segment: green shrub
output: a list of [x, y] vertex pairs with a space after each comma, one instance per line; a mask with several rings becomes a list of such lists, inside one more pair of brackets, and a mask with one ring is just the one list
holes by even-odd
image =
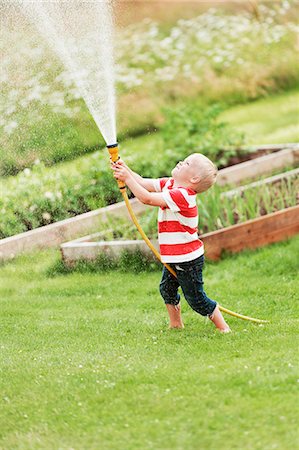
[[2, 238], [68, 218], [118, 201], [121, 197], [117, 186], [111, 175], [107, 162], [99, 157], [99, 151], [86, 160], [84, 159], [73, 164], [71, 174], [65, 166], [61, 170], [45, 168], [43, 164], [37, 164], [31, 169], [26, 169], [15, 177], [11, 177], [7, 182], [3, 182], [1, 190], [3, 194], [0, 200], [1, 217], [0, 222], [0, 238]]
[[118, 264], [120, 269], [125, 272], [127, 271], [135, 273], [139, 273], [145, 271], [153, 271], [158, 270], [160, 266], [160, 262], [152, 255], [148, 255], [140, 250], [136, 250], [132, 251], [128, 250], [124, 250], [121, 254]]
[[[27, 168], [19, 174], [3, 182], [3, 195], [0, 201], [1, 220], [0, 225], [0, 239], [9, 236], [55, 222], [117, 202], [122, 198], [111, 172], [106, 153], [97, 151], [73, 162], [51, 168], [46, 168], [43, 163], [35, 164], [31, 169]], [[175, 166], [177, 162], [195, 151], [201, 151], [212, 158], [216, 164], [222, 163], [228, 159], [223, 156], [223, 145], [219, 151], [220, 142], [231, 143], [231, 147], [226, 149], [228, 155], [236, 154], [233, 145], [238, 146], [242, 139], [225, 124], [217, 124], [216, 119], [221, 110], [217, 107], [202, 109], [192, 106], [183, 112], [179, 109], [165, 112], [167, 117], [162, 129], [163, 140], [155, 150], [145, 148], [131, 154], [125, 150], [121, 150], [122, 156], [132, 168], [143, 176], [155, 178], [169, 175], [171, 168]]]
[[89, 261], [85, 260], [79, 260], [70, 265], [68, 265], [60, 259], [56, 261], [53, 265], [48, 268], [46, 273], [48, 277], [54, 277], [58, 275], [62, 275], [74, 272], [86, 273], [91, 272], [100, 272], [100, 273], [118, 270], [122, 272], [130, 272], [134, 273], [149, 272], [155, 271], [160, 269], [161, 265], [159, 261], [151, 255], [148, 255], [139, 250], [123, 250], [119, 258], [103, 253], [102, 253], [94, 260]]
[[208, 107], [201, 104], [192, 103], [182, 108], [165, 110], [166, 121], [161, 130], [167, 155], [174, 161], [179, 160], [182, 154], [197, 152], [202, 153], [215, 162], [219, 168], [223, 167], [228, 164], [231, 157], [236, 155], [241, 146], [244, 142], [244, 136], [230, 128], [226, 123], [217, 121], [219, 114], [225, 109], [218, 104]]

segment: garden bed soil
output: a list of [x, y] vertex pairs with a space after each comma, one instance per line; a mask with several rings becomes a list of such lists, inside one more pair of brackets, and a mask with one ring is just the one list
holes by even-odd
[[236, 165], [237, 164], [255, 159], [259, 157], [267, 155], [278, 151], [280, 151], [276, 149], [274, 150], [258, 150], [254, 152], [244, 153], [243, 152], [245, 151], [239, 151], [238, 155], [233, 156], [229, 159], [228, 164], [219, 167], [220, 169]]
[[[217, 184], [221, 186], [228, 184], [233, 184], [237, 185], [241, 184], [246, 180], [252, 179], [272, 173], [275, 170], [281, 169], [284, 167], [292, 167], [297, 165], [299, 160], [299, 145], [293, 144], [288, 147], [276, 149], [276, 152], [271, 151], [267, 154], [263, 156], [259, 156], [248, 160], [241, 163], [229, 166], [223, 169], [219, 170], [217, 178]], [[269, 150], [265, 148], [259, 150]], [[252, 154], [255, 155], [256, 151]]]
[[236, 155], [231, 157], [226, 165], [220, 166], [217, 169], [221, 169], [229, 167], [248, 161], [283, 150], [283, 149], [294, 148], [298, 148], [299, 150], [299, 145], [295, 144], [279, 144], [275, 145], [254, 146], [249, 149], [239, 149]]

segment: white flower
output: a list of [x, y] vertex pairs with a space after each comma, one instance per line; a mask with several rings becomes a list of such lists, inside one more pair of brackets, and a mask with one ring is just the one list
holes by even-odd
[[19, 102], [21, 103], [19, 103], [22, 108], [26, 108], [29, 104], [29, 100], [28, 102], [27, 98], [23, 99]]
[[223, 61], [223, 57], [218, 55], [217, 55], [213, 57], [213, 61], [216, 63], [221, 63]]
[[30, 91], [28, 97], [26, 98], [30, 101], [40, 101], [42, 98], [40, 87], [41, 86], [36, 86]]
[[0, 83], [4, 83], [8, 82], [9, 78], [7, 74], [3, 73], [1, 73], [0, 76]]
[[180, 29], [181, 28], [175, 27], [171, 30], [171, 36], [174, 40], [175, 39], [181, 35], [182, 33]]
[[169, 37], [167, 37], [160, 42], [160, 46], [164, 49], [165, 49], [170, 45], [172, 44], [172, 39]]
[[24, 175], [26, 176], [30, 176], [31, 172], [29, 168], [25, 168], [23, 171]]
[[49, 221], [51, 219], [51, 215], [47, 212], [46, 212], [42, 214], [42, 218], [45, 220]]
[[5, 114], [6, 115], [8, 116], [12, 114], [16, 111], [16, 107], [14, 106], [10, 106], [6, 109]]
[[44, 193], [44, 197], [48, 199], [53, 200], [54, 198], [54, 194], [51, 192], [48, 191]]
[[15, 128], [16, 129], [18, 127], [18, 123], [16, 121], [12, 121], [10, 122], [6, 125], [4, 127], [4, 132], [8, 133], [6, 134], [11, 134]]

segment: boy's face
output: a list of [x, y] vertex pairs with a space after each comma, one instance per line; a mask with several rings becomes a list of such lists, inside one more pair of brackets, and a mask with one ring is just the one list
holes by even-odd
[[183, 161], [180, 161], [171, 172], [172, 176], [173, 177], [175, 181], [185, 183], [185, 184], [190, 182], [193, 178], [197, 176], [198, 172], [198, 168], [200, 164], [200, 159], [199, 155], [193, 154], [189, 156]]

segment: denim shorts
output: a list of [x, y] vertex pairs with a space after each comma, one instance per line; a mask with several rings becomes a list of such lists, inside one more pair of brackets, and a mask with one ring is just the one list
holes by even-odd
[[179, 263], [170, 263], [169, 266], [177, 273], [177, 278], [175, 278], [164, 265], [162, 277], [159, 288], [165, 303], [168, 304], [177, 305], [180, 301], [180, 297], [178, 290], [180, 285], [186, 300], [192, 309], [198, 313], [204, 316], [212, 315], [217, 305], [215, 301], [210, 299], [206, 294], [203, 288], [204, 281], [203, 283], [202, 271], [204, 264], [204, 254], [198, 258], [191, 261]]

